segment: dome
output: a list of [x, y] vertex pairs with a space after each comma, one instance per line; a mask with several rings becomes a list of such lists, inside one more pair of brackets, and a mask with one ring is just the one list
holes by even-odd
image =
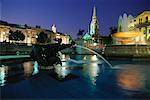
[[117, 38], [129, 38], [145, 35], [139, 32], [131, 31], [130, 31], [128, 32], [119, 32], [112, 35], [112, 37]]

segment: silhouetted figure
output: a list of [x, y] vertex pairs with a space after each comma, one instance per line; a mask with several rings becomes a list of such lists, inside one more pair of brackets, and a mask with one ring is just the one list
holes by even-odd
[[61, 59], [59, 57], [58, 51], [60, 51], [66, 48], [68, 48], [74, 45], [76, 43], [74, 42], [70, 43], [72, 44], [61, 44], [62, 39], [61, 41], [61, 39], [56, 40], [58, 41], [58, 43], [45, 45], [40, 45], [38, 44], [34, 46], [30, 55], [33, 60], [38, 62], [39, 65], [44, 66], [53, 66], [55, 64], [61, 64], [62, 66]]

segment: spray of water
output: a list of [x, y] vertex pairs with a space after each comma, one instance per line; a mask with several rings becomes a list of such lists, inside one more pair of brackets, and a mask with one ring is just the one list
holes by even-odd
[[78, 45], [75, 45], [75, 46], [89, 51], [95, 54], [99, 57], [105, 62], [109, 65], [109, 67], [113, 68], [111, 64], [104, 58], [99, 54], [93, 50], [90, 49], [86, 47]]
[[69, 58], [71, 59], [67, 60], [78, 64], [81, 64], [88, 63], [82, 60], [78, 60], [80, 61], [76, 60]]

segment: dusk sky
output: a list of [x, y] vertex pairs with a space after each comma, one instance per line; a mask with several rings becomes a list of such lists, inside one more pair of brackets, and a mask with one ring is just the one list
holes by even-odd
[[43, 28], [50, 29], [51, 29], [52, 24], [56, 24], [58, 32], [62, 32], [67, 33], [72, 36], [75, 37], [77, 32], [80, 28], [85, 30], [86, 31], [88, 30], [88, 26], [91, 20], [93, 6], [96, 5], [97, 11], [97, 16], [99, 21], [100, 27], [100, 34], [103, 35], [108, 35], [109, 33], [109, 27], [113, 26], [117, 26], [118, 19], [119, 15], [120, 15], [126, 12], [128, 14], [132, 14], [130, 15], [136, 16], [145, 10], [150, 10], [150, 0], [0, 0], [0, 15], [2, 20], [7, 21], [10, 23], [23, 24], [21, 25], [27, 24], [32, 26], [39, 25]]

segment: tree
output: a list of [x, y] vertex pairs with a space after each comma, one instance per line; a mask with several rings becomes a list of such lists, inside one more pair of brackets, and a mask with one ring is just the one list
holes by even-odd
[[110, 30], [110, 35], [111, 35], [117, 32], [117, 28], [115, 27], [111, 27], [109, 28]]
[[25, 35], [20, 31], [17, 31], [18, 41], [23, 41], [25, 39]]
[[47, 42], [48, 36], [46, 33], [42, 32], [40, 32], [38, 36], [37, 40], [39, 43], [43, 43]]
[[9, 40], [15, 40], [15, 36], [13, 31], [11, 30], [8, 32], [10, 33], [9, 38]]
[[112, 44], [113, 41], [111, 35], [114, 35], [112, 34], [117, 33], [117, 27], [113, 26], [115, 27], [110, 27], [109, 30], [110, 28], [109, 40], [110, 38], [109, 44]]
[[26, 28], [28, 28], [28, 25], [26, 24], [23, 26]]
[[93, 34], [92, 37], [93, 39], [94, 37], [94, 41], [97, 42], [98, 42], [99, 35], [98, 34]]
[[22, 41], [25, 39], [25, 35], [20, 31], [16, 30], [18, 31], [14, 32], [11, 30], [9, 31], [10, 35], [9, 36], [9, 40]]
[[42, 27], [37, 25], [35, 27], [40, 29]]
[[83, 34], [84, 30], [83, 29], [79, 29], [78, 33], [77, 34], [78, 38], [81, 38], [82, 37], [84, 33]]
[[70, 44], [73, 40], [73, 39], [69, 34], [69, 42]]

